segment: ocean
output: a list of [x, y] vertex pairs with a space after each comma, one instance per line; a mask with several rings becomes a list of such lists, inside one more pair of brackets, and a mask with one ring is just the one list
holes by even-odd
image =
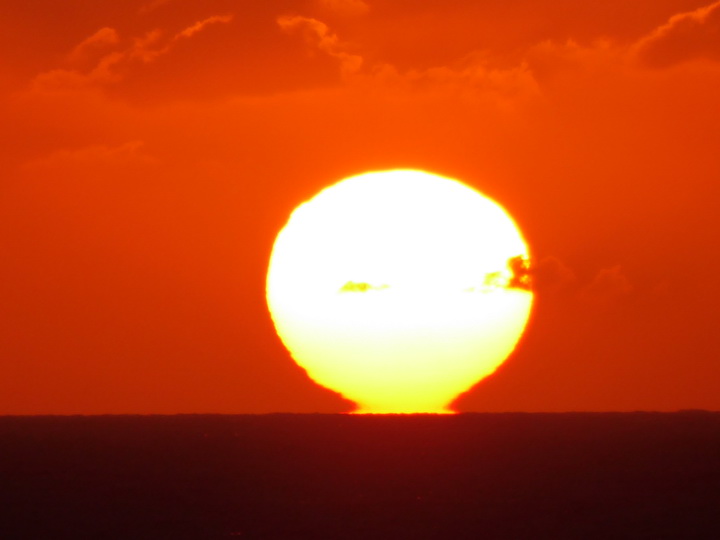
[[689, 411], [674, 413], [610, 413], [403, 415], [340, 415], [312, 414], [133, 416], [62, 416], [0, 417], [0, 539], [231, 539], [235, 538], [300, 539], [394, 539], [683, 538], [720, 538], [720, 413]]

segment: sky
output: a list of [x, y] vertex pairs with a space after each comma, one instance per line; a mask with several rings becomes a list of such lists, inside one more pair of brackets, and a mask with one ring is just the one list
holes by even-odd
[[41, 414], [346, 412], [352, 403], [315, 384], [293, 362], [274, 331], [265, 300], [265, 276], [274, 239], [295, 206], [341, 178], [368, 171], [398, 168], [420, 169], [460, 179], [502, 204], [521, 228], [531, 249], [535, 303], [528, 327], [515, 352], [499, 370], [454, 402], [457, 411], [606, 411], [720, 409], [720, 347], [715, 330], [720, 296], [717, 247], [720, 237], [720, 3], [701, 0], [610, 0], [590, 3], [567, 0], [280, 0], [264, 2], [217, 0], [131, 0], [111, 3], [88, 0], [9, 0], [0, 9], [0, 414]]

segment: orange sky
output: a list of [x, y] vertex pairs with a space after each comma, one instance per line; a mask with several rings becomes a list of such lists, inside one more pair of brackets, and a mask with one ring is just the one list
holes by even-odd
[[720, 349], [715, 330], [720, 302], [717, 247], [720, 237], [720, 4], [694, 0], [613, 0], [591, 3], [562, 0], [391, 0], [165, 1], [15, 0], [0, 6], [0, 414], [339, 412], [351, 409], [347, 401], [314, 385], [291, 360], [273, 330], [264, 299], [265, 272], [274, 237], [295, 205], [341, 177], [381, 168], [418, 168], [459, 178], [502, 203], [521, 225], [535, 257], [537, 304], [521, 346], [503, 368], [455, 403], [461, 411], [527, 411], [720, 409]]

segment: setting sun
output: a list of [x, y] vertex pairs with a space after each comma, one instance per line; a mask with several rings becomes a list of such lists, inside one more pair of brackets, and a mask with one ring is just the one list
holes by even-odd
[[495, 370], [515, 347], [529, 316], [533, 296], [515, 273], [511, 262], [527, 260], [528, 248], [512, 219], [499, 205], [458, 181], [420, 171], [394, 170], [364, 174], [348, 178], [326, 189], [296, 209], [275, 242], [267, 277], [267, 300], [278, 333], [295, 360], [318, 383], [339, 392], [356, 403], [360, 413], [446, 413], [452, 399]]

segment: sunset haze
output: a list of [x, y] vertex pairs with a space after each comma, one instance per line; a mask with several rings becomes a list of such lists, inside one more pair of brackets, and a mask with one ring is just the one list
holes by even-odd
[[720, 2], [681, 0], [610, 0], [605, 2], [465, 0], [281, 0], [272, 2], [132, 0], [122, 2], [15, 0], [0, 4], [0, 410], [1, 415], [349, 412], [353, 403], [317, 385], [295, 364], [275, 332], [265, 299], [265, 280], [273, 244], [294, 208], [337, 180], [370, 171], [412, 168], [458, 179], [501, 204], [518, 224], [530, 249], [534, 303], [528, 326], [515, 352], [496, 372], [453, 403], [457, 411], [633, 411], [720, 410], [720, 343], [718, 339], [720, 208]]

